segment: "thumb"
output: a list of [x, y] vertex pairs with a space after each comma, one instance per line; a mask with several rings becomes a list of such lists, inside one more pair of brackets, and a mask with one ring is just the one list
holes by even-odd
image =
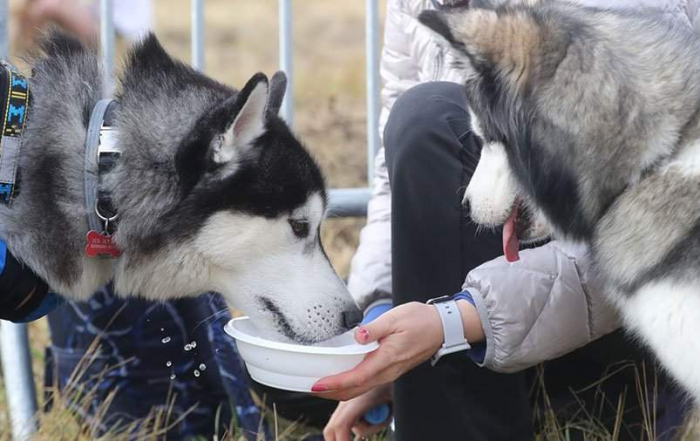
[[385, 313], [371, 322], [361, 326], [355, 331], [355, 338], [358, 343], [363, 344], [367, 344], [381, 339], [390, 334], [391, 332], [393, 321], [393, 310]]

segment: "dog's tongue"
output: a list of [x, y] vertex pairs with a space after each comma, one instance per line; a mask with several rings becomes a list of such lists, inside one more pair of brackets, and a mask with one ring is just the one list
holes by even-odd
[[516, 221], [518, 213], [518, 204], [515, 204], [514, 207], [503, 228], [503, 248], [506, 259], [509, 262], [514, 262], [519, 260], [519, 240], [516, 233]]

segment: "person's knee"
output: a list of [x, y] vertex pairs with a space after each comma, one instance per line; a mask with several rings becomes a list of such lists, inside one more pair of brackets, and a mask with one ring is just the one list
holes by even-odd
[[452, 130], [448, 123], [452, 119], [460, 119], [468, 122], [468, 116], [461, 86], [455, 83], [439, 82], [431, 82], [418, 85], [408, 90], [397, 99], [393, 106], [384, 130], [384, 142], [387, 164], [390, 170], [397, 168], [405, 169], [422, 162], [425, 154], [430, 154], [430, 148], [445, 130]]

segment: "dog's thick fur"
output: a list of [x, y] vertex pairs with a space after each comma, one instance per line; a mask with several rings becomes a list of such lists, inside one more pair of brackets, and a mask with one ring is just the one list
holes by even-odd
[[270, 84], [264, 75], [256, 73], [240, 92], [221, 84], [169, 57], [153, 35], [148, 37], [130, 51], [115, 99], [120, 103], [115, 115], [118, 148], [122, 154], [115, 169], [102, 177], [101, 187], [110, 192], [119, 217], [114, 239], [123, 253], [118, 260], [90, 258], [84, 254], [87, 223], [84, 190], [85, 138], [91, 110], [102, 95], [103, 76], [98, 54], [66, 36], [51, 34], [43, 45], [43, 55], [34, 60], [30, 85], [32, 100], [22, 141], [21, 192], [10, 207], [0, 206], [0, 234], [15, 255], [37, 272], [56, 292], [73, 299], [85, 299], [111, 279], [119, 295], [139, 295], [156, 301], [217, 290], [260, 325], [297, 342], [312, 343], [343, 332], [362, 316], [349, 294], [333, 270], [320, 244], [319, 226], [326, 209], [325, 185], [319, 168], [277, 114], [285, 90], [278, 82]]
[[[501, 171], [507, 177], [489, 182], [486, 175], [474, 176], [466, 195], [474, 218], [489, 225], [503, 224], [518, 202], [542, 215], [557, 237], [587, 242], [612, 302], [619, 307], [627, 327], [652, 348], [664, 366], [678, 379], [697, 401], [700, 397], [700, 182], [700, 38], [686, 24], [673, 22], [659, 11], [606, 10], [577, 6], [558, 0], [492, 6], [478, 0], [472, 8], [448, 12], [424, 12], [420, 20], [447, 40], [466, 66], [466, 95], [473, 117], [474, 131], [484, 139], [482, 162]], [[532, 235], [527, 216], [518, 219], [520, 235]]]

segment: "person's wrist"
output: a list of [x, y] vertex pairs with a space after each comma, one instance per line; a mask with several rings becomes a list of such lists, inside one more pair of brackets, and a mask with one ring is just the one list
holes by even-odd
[[458, 299], [456, 303], [460, 312], [461, 317], [464, 330], [464, 335], [468, 342], [471, 344], [482, 342], [485, 340], [485, 336], [481, 320], [475, 306], [466, 299]]

